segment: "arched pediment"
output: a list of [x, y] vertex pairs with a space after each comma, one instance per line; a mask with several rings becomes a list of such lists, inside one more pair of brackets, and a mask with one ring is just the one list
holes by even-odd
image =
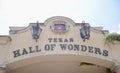
[[67, 17], [61, 16], [53, 16], [55, 17], [48, 18], [44, 23], [44, 25], [46, 25], [50, 23], [51, 22], [59, 21], [58, 22], [60, 21], [63, 22], [69, 22], [71, 24], [75, 25], [75, 22], [71, 19]]

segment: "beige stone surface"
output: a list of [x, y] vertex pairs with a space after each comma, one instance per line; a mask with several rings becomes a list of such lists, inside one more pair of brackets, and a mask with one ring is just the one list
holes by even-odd
[[[87, 73], [105, 73], [105, 68], [112, 68], [116, 61], [118, 64], [120, 61], [120, 53], [119, 55], [120, 49], [120, 43], [118, 43], [107, 45], [105, 43], [105, 35], [106, 34], [109, 33], [103, 30], [102, 31], [102, 27], [91, 27], [90, 39], [85, 41], [85, 42], [81, 39], [80, 34], [81, 23], [75, 23], [72, 19], [65, 17], [60, 16], [56, 16], [48, 19], [43, 23], [40, 23], [40, 27], [42, 28], [42, 33], [41, 31], [40, 37], [37, 41], [37, 42], [32, 38], [31, 29], [33, 25], [35, 25], [36, 24], [32, 23], [27, 27], [10, 27], [10, 35], [7, 37], [0, 37], [0, 65], [6, 65], [11, 72], [12, 73], [37, 73], [41, 72], [42, 73], [47, 73], [50, 71], [53, 73], [59, 72], [70, 73], [75, 73], [73, 72], [80, 73], [80, 72]], [[67, 32], [65, 32], [57, 33], [52, 30], [53, 26], [54, 23], [65, 23], [65, 24], [67, 27]], [[93, 63], [100, 66], [100, 68], [98, 67], [87, 66], [78, 68], [79, 63], [84, 61], [91, 63]], [[83, 45], [87, 47], [87, 51], [83, 52], [82, 50], [81, 52], [81, 45]], [[13, 57], [15, 56], [14, 51], [16, 51], [19, 50], [19, 52], [21, 55], [17, 57]], [[60, 44], [67, 45], [66, 50], [62, 50]], [[95, 51], [95, 48], [99, 48], [101, 53], [102, 54], [97, 53], [96, 55]], [[89, 46], [93, 47], [93, 53], [90, 53], [88, 49]], [[104, 49], [108, 51], [108, 56], [104, 56], [103, 53]], [[75, 45], [79, 45], [80, 49], [79, 50], [75, 50], [74, 44]], [[30, 47], [35, 51], [34, 53], [30, 53]], [[36, 52], [36, 46], [38, 46], [38, 48], [40, 51], [41, 52]], [[27, 51], [28, 54], [24, 54], [23, 56], [23, 50]], [[63, 39], [61, 43], [59, 39]], [[51, 44], [55, 46], [52, 48]], [[68, 49], [72, 47], [74, 48], [70, 49]], [[51, 50], [46, 50], [46, 49], [50, 49]], [[103, 32], [106, 33], [104, 35]], [[64, 41], [67, 40], [68, 42]], [[51, 40], [51, 41], [49, 40], [50, 38]], [[72, 39], [72, 41], [69, 40]], [[89, 24], [88, 22], [87, 25]]]

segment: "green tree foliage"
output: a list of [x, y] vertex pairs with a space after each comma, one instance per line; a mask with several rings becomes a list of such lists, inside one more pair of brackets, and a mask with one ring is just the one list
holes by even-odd
[[120, 34], [114, 33], [110, 33], [112, 34], [108, 34], [105, 39], [105, 43], [114, 43], [114, 41], [119, 41], [120, 43]]

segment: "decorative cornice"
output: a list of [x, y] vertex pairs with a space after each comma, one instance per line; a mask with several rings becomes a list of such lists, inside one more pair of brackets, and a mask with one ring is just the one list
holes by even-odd
[[[51, 22], [60, 21], [66, 22], [66, 21], [72, 24], [73, 24], [74, 27], [79, 26], [81, 27], [82, 23], [76, 23], [71, 19], [67, 17], [61, 16], [56, 16], [49, 18], [43, 23], [39, 23], [40, 26], [45, 26]], [[9, 33], [11, 34], [15, 34], [25, 32], [29, 30], [32, 26], [36, 24], [37, 23], [30, 23], [29, 26], [25, 27], [10, 27], [10, 29]], [[101, 27], [92, 27], [90, 26], [90, 30], [97, 33], [106, 34], [110, 32], [107, 30], [103, 30], [103, 28]], [[90, 25], [89, 23], [85, 23], [85, 25]]]
[[[35, 26], [35, 23], [30, 23], [29, 26], [25, 27], [9, 27], [10, 29], [9, 33], [11, 34], [15, 34], [25, 32], [30, 29], [34, 24]], [[40, 27], [42, 25], [43, 27], [44, 23], [40, 23]]]

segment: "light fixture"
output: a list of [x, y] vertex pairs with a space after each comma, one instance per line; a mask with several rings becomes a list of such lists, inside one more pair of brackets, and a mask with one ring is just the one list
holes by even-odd
[[35, 39], [37, 43], [37, 40], [38, 40], [40, 35], [42, 31], [42, 30], [39, 25], [39, 24], [38, 20], [36, 24], [35, 22], [35, 25], [32, 26], [31, 31], [33, 39]]
[[83, 40], [84, 42], [86, 38], [88, 41], [90, 37], [90, 25], [85, 23], [85, 21], [82, 21], [81, 25], [80, 34], [80, 35]]

